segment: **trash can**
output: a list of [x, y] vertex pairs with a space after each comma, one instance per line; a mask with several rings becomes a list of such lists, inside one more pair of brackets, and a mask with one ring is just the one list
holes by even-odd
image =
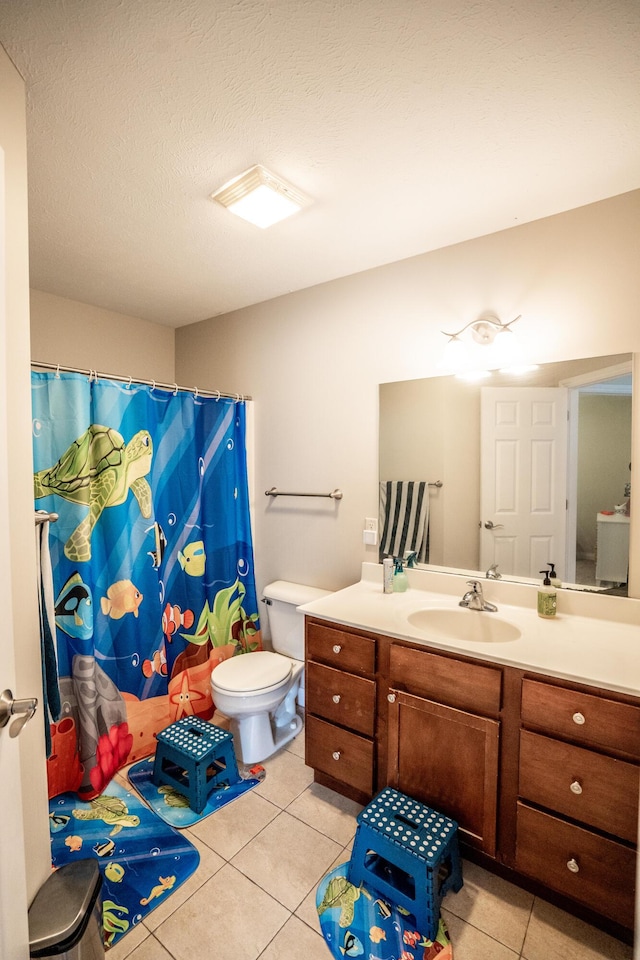
[[39, 890], [28, 912], [30, 958], [56, 957], [65, 960], [103, 960], [105, 954], [103, 940], [101, 886], [102, 880], [96, 859], [85, 859], [64, 865], [50, 875]]

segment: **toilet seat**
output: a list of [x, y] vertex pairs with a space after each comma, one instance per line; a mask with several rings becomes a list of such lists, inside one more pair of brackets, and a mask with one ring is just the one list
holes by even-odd
[[290, 678], [293, 662], [286, 657], [271, 651], [257, 651], [252, 653], [230, 658], [219, 664], [212, 673], [212, 685], [229, 695], [245, 695], [251, 692], [266, 693], [279, 687]]

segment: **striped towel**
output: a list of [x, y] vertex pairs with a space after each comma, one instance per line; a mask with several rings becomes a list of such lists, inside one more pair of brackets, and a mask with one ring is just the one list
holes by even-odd
[[404, 557], [407, 551], [415, 551], [419, 562], [428, 562], [428, 536], [429, 504], [428, 483], [424, 481], [381, 481], [380, 486], [380, 516], [383, 520], [383, 529], [380, 544], [380, 556]]
[[49, 543], [50, 521], [46, 520], [36, 525], [36, 545], [39, 611], [43, 688], [43, 714], [47, 757], [51, 756], [52, 748], [50, 723], [60, 719], [62, 712], [55, 639], [54, 591]]

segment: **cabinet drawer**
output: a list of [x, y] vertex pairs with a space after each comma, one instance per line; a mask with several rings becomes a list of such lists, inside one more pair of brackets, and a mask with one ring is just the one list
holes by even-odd
[[620, 702], [604, 696], [590, 694], [534, 680], [524, 679], [522, 689], [522, 724], [537, 727], [547, 733], [582, 744], [621, 752], [640, 759], [640, 706]]
[[500, 668], [463, 661], [392, 643], [390, 651], [390, 682], [392, 686], [398, 686], [410, 693], [452, 706], [471, 710], [475, 713], [494, 716], [500, 712], [501, 700], [502, 672]]
[[312, 716], [307, 716], [305, 725], [306, 735], [306, 764], [356, 789], [371, 795], [373, 784], [373, 761], [374, 745], [372, 741]]
[[306, 649], [307, 659], [317, 661], [350, 672], [370, 676], [375, 675], [375, 640], [332, 628], [316, 622], [306, 622]]
[[313, 662], [308, 662], [306, 674], [306, 706], [308, 712], [329, 720], [368, 736], [373, 736], [375, 725], [375, 681], [364, 678]]
[[640, 783], [639, 768], [633, 764], [524, 730], [520, 737], [519, 795], [523, 798], [622, 839], [635, 843], [637, 836], [637, 812]]
[[612, 919], [629, 929], [633, 928], [635, 900], [635, 852], [620, 843], [600, 837], [583, 828], [572, 825], [553, 816], [534, 810], [519, 802], [517, 816], [516, 869], [528, 876]]

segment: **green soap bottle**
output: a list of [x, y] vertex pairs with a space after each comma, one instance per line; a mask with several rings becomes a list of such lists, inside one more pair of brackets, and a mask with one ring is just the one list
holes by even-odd
[[393, 579], [393, 592], [405, 592], [408, 588], [409, 584], [407, 575], [403, 567], [403, 560], [400, 558], [394, 558], [394, 563], [395, 567]]
[[552, 586], [549, 574], [549, 570], [540, 571], [544, 576], [543, 585], [538, 589], [537, 600], [537, 612], [539, 617], [547, 619], [556, 617], [557, 601], [556, 589]]

